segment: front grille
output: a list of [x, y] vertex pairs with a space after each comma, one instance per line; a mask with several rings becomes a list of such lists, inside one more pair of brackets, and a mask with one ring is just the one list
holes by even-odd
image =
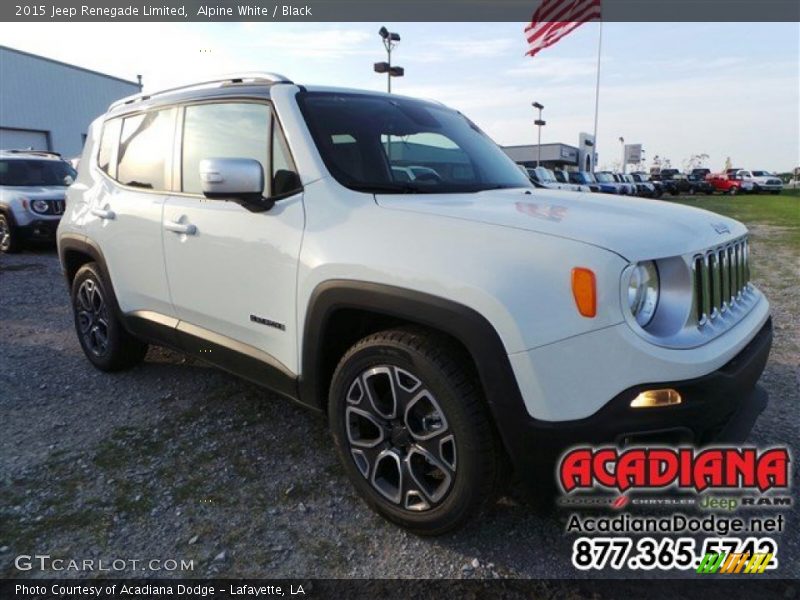
[[749, 244], [747, 238], [741, 238], [723, 246], [708, 250], [704, 254], [696, 256], [694, 260], [694, 291], [697, 321], [700, 326], [712, 321], [725, 313], [742, 299], [742, 295], [748, 288], [750, 280], [749, 255]]
[[51, 203], [51, 210], [52, 214], [59, 215], [63, 215], [65, 208], [65, 200], [52, 200]]
[[768, 185], [781, 185], [782, 183], [782, 181], [778, 179], [770, 179], [766, 181], [767, 186]]

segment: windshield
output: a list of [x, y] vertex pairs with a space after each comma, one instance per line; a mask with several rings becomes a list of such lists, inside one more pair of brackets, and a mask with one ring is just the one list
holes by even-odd
[[441, 193], [472, 192], [503, 188], [531, 188], [530, 182], [511, 159], [473, 123], [456, 111], [432, 103], [404, 98], [350, 93], [320, 92], [298, 93], [298, 101], [315, 143], [330, 173], [343, 185], [352, 189], [377, 193]]
[[770, 176], [773, 174], [772, 173], [765, 171], [754, 171], [752, 172], [753, 176], [760, 177]]
[[544, 167], [538, 167], [534, 169], [534, 170], [538, 176], [539, 180], [546, 183], [557, 183], [555, 176], [552, 171]]
[[612, 183], [615, 181], [611, 174], [609, 173], [597, 173], [595, 176], [597, 181], [603, 183]]
[[66, 162], [58, 160], [10, 159], [8, 160], [0, 160], [0, 185], [9, 186], [68, 186], [73, 182], [76, 176], [76, 171]]

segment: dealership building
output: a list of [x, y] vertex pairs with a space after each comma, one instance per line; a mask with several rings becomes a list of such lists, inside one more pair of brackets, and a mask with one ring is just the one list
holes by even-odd
[[0, 149], [32, 149], [58, 152], [66, 158], [77, 157], [81, 152], [90, 123], [98, 116], [104, 113], [113, 101], [140, 91], [140, 84], [0, 45]]
[[537, 144], [506, 146], [502, 148], [508, 156], [517, 163], [527, 167], [533, 168], [539, 164], [545, 168], [574, 171], [591, 171], [591, 151], [594, 146], [592, 134], [580, 133], [577, 147], [561, 143], [553, 143], [541, 144], [541, 152]]

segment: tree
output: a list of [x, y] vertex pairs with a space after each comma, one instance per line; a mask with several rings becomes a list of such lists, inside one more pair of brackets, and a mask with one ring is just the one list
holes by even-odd
[[683, 162], [684, 170], [685, 172], [689, 172], [693, 169], [697, 168], [701, 168], [705, 166], [705, 162], [710, 158], [708, 154], [704, 153], [699, 154], [694, 154], [688, 159]]

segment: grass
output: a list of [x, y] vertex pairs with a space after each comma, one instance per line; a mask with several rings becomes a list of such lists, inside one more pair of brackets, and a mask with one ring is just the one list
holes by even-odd
[[708, 210], [716, 213], [733, 218], [749, 225], [755, 223], [784, 229], [777, 236], [782, 243], [788, 243], [795, 248], [800, 248], [800, 190], [785, 190], [779, 195], [766, 194], [727, 196], [722, 195], [682, 197], [673, 198], [666, 196], [661, 199]]

